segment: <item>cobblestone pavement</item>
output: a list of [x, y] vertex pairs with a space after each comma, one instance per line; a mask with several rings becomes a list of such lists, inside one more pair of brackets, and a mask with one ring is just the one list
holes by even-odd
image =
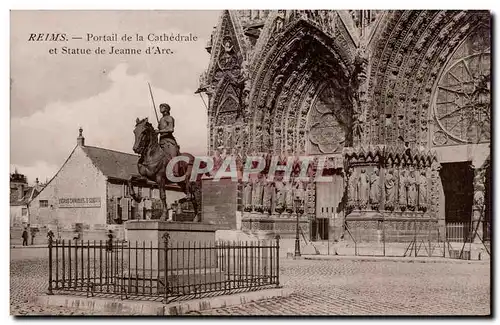
[[[385, 262], [377, 262], [342, 260], [281, 260], [281, 281], [284, 286], [292, 288], [294, 292], [290, 297], [272, 299], [236, 306], [193, 313], [204, 315], [488, 315], [490, 311], [490, 264], [478, 263], [465, 264]], [[89, 314], [82, 311], [59, 307], [42, 307], [28, 303], [29, 297], [42, 293], [46, 290], [47, 271], [48, 265], [42, 253], [22, 254], [13, 249], [11, 255], [11, 315], [76, 315]]]

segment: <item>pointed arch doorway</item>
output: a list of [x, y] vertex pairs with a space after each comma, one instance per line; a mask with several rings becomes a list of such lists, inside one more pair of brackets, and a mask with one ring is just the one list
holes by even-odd
[[342, 148], [350, 143], [349, 133], [350, 119], [349, 109], [345, 105], [339, 92], [332, 84], [326, 83], [320, 87], [308, 113], [306, 131], [306, 155], [316, 156], [320, 159], [324, 159], [325, 167], [322, 175], [329, 177], [331, 181], [315, 183], [315, 213], [310, 222], [310, 237], [312, 241], [332, 241], [339, 240], [343, 234], [343, 221], [344, 215], [342, 201], [344, 194], [344, 181], [342, 165]]

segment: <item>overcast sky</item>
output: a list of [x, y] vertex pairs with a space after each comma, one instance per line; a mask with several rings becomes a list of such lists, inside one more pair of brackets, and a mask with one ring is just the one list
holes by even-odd
[[[182, 150], [196, 154], [204, 154], [206, 150], [207, 122], [206, 110], [200, 97], [194, 93], [197, 88], [199, 76], [208, 66], [209, 55], [204, 48], [219, 15], [219, 11], [11, 11], [11, 172], [16, 168], [27, 177], [32, 184], [37, 176], [42, 181], [53, 176], [61, 166], [76, 144], [79, 126], [83, 127], [86, 144], [132, 153], [134, 119], [146, 117], [157, 127], [147, 84], [151, 83], [157, 107], [162, 102], [170, 103], [176, 123], [175, 134]], [[191, 43], [130, 43], [125, 46], [145, 49], [148, 45], [157, 45], [175, 50], [174, 55], [52, 55], [47, 51], [54, 47], [93, 48], [100, 46], [107, 49], [112, 45], [124, 47], [122, 43], [88, 43], [83, 40], [71, 40], [63, 43], [49, 42], [28, 42], [30, 33], [50, 33], [65, 32], [68, 36], [85, 37], [88, 32], [97, 35], [117, 33], [121, 35], [176, 33], [198, 35], [198, 41]]]

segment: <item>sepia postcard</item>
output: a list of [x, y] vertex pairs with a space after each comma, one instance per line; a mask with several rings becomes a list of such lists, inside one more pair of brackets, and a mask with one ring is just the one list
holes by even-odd
[[10, 315], [219, 316], [492, 316], [491, 237], [492, 198], [491, 131], [492, 14], [485, 10], [246, 10], [11, 10], [10, 23]]

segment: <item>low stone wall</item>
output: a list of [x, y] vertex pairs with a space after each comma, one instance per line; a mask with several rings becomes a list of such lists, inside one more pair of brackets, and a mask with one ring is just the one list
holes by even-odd
[[419, 213], [400, 215], [370, 212], [365, 214], [361, 213], [354, 213], [346, 217], [345, 223], [347, 228], [344, 238], [348, 241], [365, 242], [391, 242], [395, 243], [400, 242], [412, 242], [415, 238], [419, 241], [436, 241], [443, 238], [444, 234], [439, 228], [438, 220]]
[[[295, 238], [296, 230], [296, 217], [291, 216], [283, 217], [274, 217], [276, 216], [262, 217], [246, 217], [242, 219], [242, 230], [243, 232], [252, 234], [256, 236], [260, 239], [270, 239], [279, 234], [281, 238]], [[301, 217], [299, 220], [299, 225], [303, 234], [307, 238], [309, 238], [309, 229], [310, 223], [308, 217]]]

